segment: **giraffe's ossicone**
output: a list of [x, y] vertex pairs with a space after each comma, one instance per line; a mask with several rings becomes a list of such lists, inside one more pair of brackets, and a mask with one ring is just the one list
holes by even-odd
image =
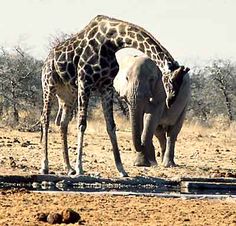
[[86, 126], [88, 101], [92, 90], [97, 90], [101, 97], [102, 104], [108, 132], [112, 144], [116, 167], [122, 176], [127, 175], [123, 167], [120, 157], [115, 130], [115, 123], [113, 117], [113, 81], [119, 69], [115, 54], [119, 50], [123, 48], [134, 48], [140, 50], [152, 59], [162, 71], [164, 79], [163, 80], [167, 98], [167, 107], [174, 100], [175, 92], [175, 80], [181, 81], [183, 76], [187, 73], [188, 69], [179, 66], [178, 64], [166, 49], [148, 32], [139, 26], [123, 21], [105, 16], [100, 15], [92, 19], [88, 25], [81, 31], [72, 37], [53, 48], [49, 54], [43, 67], [42, 78], [44, 106], [42, 115], [44, 139], [44, 153], [41, 170], [42, 173], [48, 173], [48, 133], [49, 119], [52, 97], [57, 96], [59, 104], [59, 109], [56, 122], [60, 127], [65, 166], [70, 174], [75, 173], [69, 162], [67, 142], [67, 129], [76, 100], [78, 99], [78, 156], [75, 169], [78, 174], [83, 174], [82, 161], [82, 149], [84, 133]]

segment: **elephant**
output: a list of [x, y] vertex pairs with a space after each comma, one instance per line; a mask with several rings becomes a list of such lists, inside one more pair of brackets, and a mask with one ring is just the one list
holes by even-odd
[[174, 160], [175, 144], [178, 135], [182, 127], [184, 120], [188, 103], [190, 99], [190, 78], [188, 72], [190, 68], [179, 67], [182, 72], [182, 77], [176, 77], [175, 73], [170, 79], [176, 91], [174, 101], [169, 108], [166, 104], [166, 95], [163, 83], [162, 72], [151, 59], [145, 56], [138, 56], [131, 60], [132, 65], [127, 71], [126, 75], [118, 73], [117, 77], [114, 82], [114, 86], [119, 95], [127, 102], [129, 109], [133, 143], [137, 156], [134, 162], [134, 166], [149, 166], [157, 164], [154, 146], [152, 141], [155, 134], [160, 144], [161, 150], [161, 162], [164, 167], [172, 167], [176, 165]]

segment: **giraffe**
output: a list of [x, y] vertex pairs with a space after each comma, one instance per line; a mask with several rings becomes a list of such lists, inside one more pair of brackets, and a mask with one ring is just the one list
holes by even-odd
[[[119, 50], [123, 48], [134, 48], [140, 50], [152, 59], [161, 69], [164, 77], [163, 82], [167, 96], [166, 103], [168, 107], [174, 101], [175, 93], [172, 79], [172, 74], [178, 70], [179, 72], [177, 77], [183, 77], [186, 71], [177, 69], [181, 68], [170, 54], [151, 34], [141, 27], [131, 23], [102, 15], [98, 15], [90, 21], [88, 25], [81, 31], [65, 41], [59, 44], [51, 50], [43, 66], [42, 73], [43, 99], [42, 127], [43, 139], [43, 155], [40, 172], [44, 174], [48, 173], [48, 134], [49, 120], [52, 100], [55, 96], [58, 98], [59, 108], [55, 123], [60, 126], [64, 164], [69, 174], [75, 174], [79, 175], [83, 174], [82, 159], [83, 143], [84, 135], [87, 125], [87, 111], [90, 94], [94, 90], [98, 91], [101, 98], [102, 106], [106, 124], [106, 129], [111, 141], [116, 167], [121, 176], [128, 176], [121, 161], [116, 134], [116, 128], [113, 115], [113, 81], [119, 69], [119, 66], [115, 54]], [[78, 144], [77, 151], [78, 153], [75, 167], [75, 171], [71, 166], [69, 160], [67, 142], [67, 134], [68, 124], [71, 118], [71, 112], [77, 100], [78, 102]]]

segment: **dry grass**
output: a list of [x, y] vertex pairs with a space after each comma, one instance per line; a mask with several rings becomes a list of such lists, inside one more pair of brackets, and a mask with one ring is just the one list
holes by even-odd
[[[185, 120], [184, 124], [179, 136], [186, 132], [196, 134], [196, 136], [200, 135], [205, 136], [209, 134], [224, 134], [228, 136], [236, 137], [236, 121], [230, 122], [226, 117], [221, 116], [214, 118], [210, 119], [206, 124], [201, 121], [197, 120]], [[106, 126], [104, 117], [101, 108], [98, 108], [93, 111], [88, 120], [88, 124], [86, 132], [90, 133], [101, 134], [106, 134]], [[130, 121], [125, 116], [118, 112], [114, 112], [114, 117], [117, 131], [124, 132], [131, 132], [131, 128]], [[76, 134], [77, 128], [77, 123], [75, 118], [70, 124], [70, 132]], [[52, 127], [55, 132], [58, 128], [52, 123]]]
[[[0, 193], [0, 225], [42, 225], [33, 217], [40, 212], [58, 211], [63, 207], [72, 208], [80, 213], [87, 225], [205, 225], [235, 225], [235, 200], [194, 200], [166, 199], [154, 197], [114, 196], [91, 196], [78, 194], [74, 195], [60, 195], [28, 193], [9, 193]], [[131, 177], [141, 176], [158, 177], [163, 177], [174, 179], [181, 177], [212, 177], [216, 175], [223, 177], [236, 177], [236, 122], [228, 126], [223, 119], [213, 119], [210, 127], [195, 121], [186, 121], [176, 143], [175, 159], [178, 166], [173, 168], [165, 168], [161, 166], [159, 157], [157, 157], [158, 167], [134, 167], [135, 152], [131, 150], [132, 144], [130, 128], [130, 123], [123, 117], [117, 114], [115, 118], [118, 130], [117, 134], [121, 157], [124, 167]], [[37, 174], [40, 166], [42, 147], [39, 142], [40, 133], [20, 132], [3, 126], [0, 130], [0, 174]], [[98, 111], [89, 119], [85, 137], [83, 161], [85, 174], [100, 176], [106, 178], [113, 178], [119, 176], [115, 167], [110, 141], [105, 128], [103, 115]], [[58, 127], [51, 123], [52, 131], [49, 135], [49, 161], [50, 171], [58, 174], [65, 173], [62, 162], [61, 141]], [[77, 156], [76, 145], [77, 135], [76, 120], [73, 120], [69, 127], [69, 147], [70, 157], [73, 167]], [[154, 138], [155, 149], [159, 149], [158, 140]]]

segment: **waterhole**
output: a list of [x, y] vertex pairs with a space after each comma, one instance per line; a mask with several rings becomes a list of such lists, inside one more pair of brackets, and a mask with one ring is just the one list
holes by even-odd
[[9, 175], [0, 176], [0, 190], [19, 189], [26, 189], [30, 191], [41, 192], [53, 192], [96, 193], [101, 193], [131, 195], [148, 195], [170, 197], [199, 197], [222, 198], [229, 197], [236, 198], [236, 179], [214, 178], [181, 178], [177, 180], [172, 180], [163, 178], [145, 177], [123, 178], [118, 178], [110, 179], [87, 176], [72, 177], [53, 175], [31, 175], [27, 176]]

